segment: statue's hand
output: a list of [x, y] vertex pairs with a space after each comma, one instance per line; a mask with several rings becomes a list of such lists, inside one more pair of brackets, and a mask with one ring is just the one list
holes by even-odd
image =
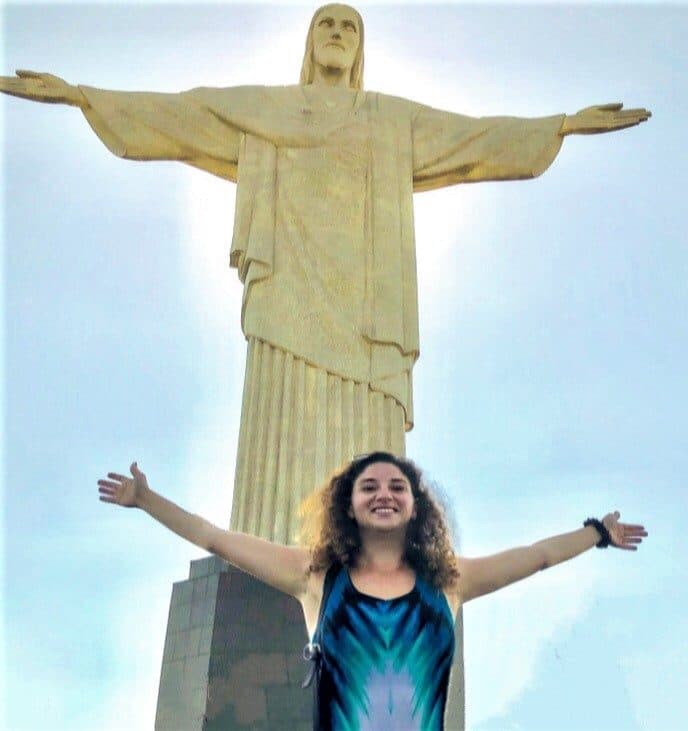
[[0, 92], [35, 101], [50, 103], [59, 103], [82, 107], [87, 105], [86, 100], [79, 88], [71, 85], [55, 75], [25, 70], [16, 70], [16, 77], [0, 77]]
[[560, 131], [561, 136], [572, 134], [595, 134], [609, 132], [637, 125], [648, 120], [652, 112], [643, 108], [624, 110], [622, 103], [611, 103], [603, 105], [587, 107], [570, 116], [566, 117]]

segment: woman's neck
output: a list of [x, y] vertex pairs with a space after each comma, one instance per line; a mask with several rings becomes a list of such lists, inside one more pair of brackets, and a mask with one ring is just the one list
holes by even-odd
[[404, 556], [405, 550], [405, 536], [398, 537], [383, 534], [361, 535], [361, 543], [356, 560], [356, 568], [363, 569], [371, 569], [383, 572], [390, 572], [395, 571], [405, 566]]

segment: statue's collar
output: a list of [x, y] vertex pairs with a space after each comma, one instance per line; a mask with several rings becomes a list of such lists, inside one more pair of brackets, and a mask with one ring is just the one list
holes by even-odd
[[299, 86], [303, 99], [304, 108], [313, 112], [327, 112], [335, 114], [340, 113], [356, 112], [365, 101], [365, 91], [346, 88], [332, 87], [311, 84]]

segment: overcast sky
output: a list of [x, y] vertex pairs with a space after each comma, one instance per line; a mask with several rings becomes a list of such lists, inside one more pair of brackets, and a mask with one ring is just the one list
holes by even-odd
[[[637, 553], [597, 550], [467, 606], [464, 613], [468, 729], [685, 729], [685, 648], [688, 644], [686, 541], [688, 278], [684, 128], [688, 112], [688, 11], [685, 5], [486, 5], [478, 6], [366, 6], [366, 87], [470, 115], [548, 115], [615, 100], [652, 109], [654, 117], [639, 128], [593, 137], [568, 137], [553, 167], [535, 181], [458, 186], [415, 196], [422, 356], [415, 370], [415, 425], [406, 452], [426, 468], [450, 501], [462, 554], [482, 555], [578, 528], [586, 517], [619, 509], [623, 520], [645, 523], [651, 536]], [[189, 560], [205, 555], [144, 515], [98, 502], [96, 480], [137, 460], [155, 490], [224, 527], [229, 520], [245, 350], [239, 326], [240, 284], [228, 264], [235, 186], [178, 163], [128, 163], [109, 154], [76, 109], [2, 98], [4, 215], [4, 679], [8, 729], [146, 731], [153, 727], [171, 584], [187, 577]], [[312, 6], [5, 6], [3, 74], [22, 68], [50, 71], [78, 83], [114, 89], [176, 91], [197, 86], [296, 83]]]

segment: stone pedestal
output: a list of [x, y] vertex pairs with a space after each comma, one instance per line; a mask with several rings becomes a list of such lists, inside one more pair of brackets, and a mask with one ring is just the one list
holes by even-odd
[[[312, 689], [300, 688], [309, 666], [300, 656], [307, 637], [302, 610], [296, 600], [258, 581], [215, 556], [191, 561], [189, 579], [173, 583], [155, 723], [155, 731], [312, 731]], [[462, 624], [460, 615], [457, 625], [457, 652], [455, 657], [446, 718], [446, 731], [462, 731], [464, 727]]]
[[312, 731], [311, 689], [302, 689], [301, 685], [308, 668], [300, 656], [307, 637], [301, 606], [296, 600], [268, 586], [213, 556], [191, 562], [189, 579], [173, 584], [161, 675], [155, 726], [156, 731], [230, 731], [234, 729], [257, 731]]

